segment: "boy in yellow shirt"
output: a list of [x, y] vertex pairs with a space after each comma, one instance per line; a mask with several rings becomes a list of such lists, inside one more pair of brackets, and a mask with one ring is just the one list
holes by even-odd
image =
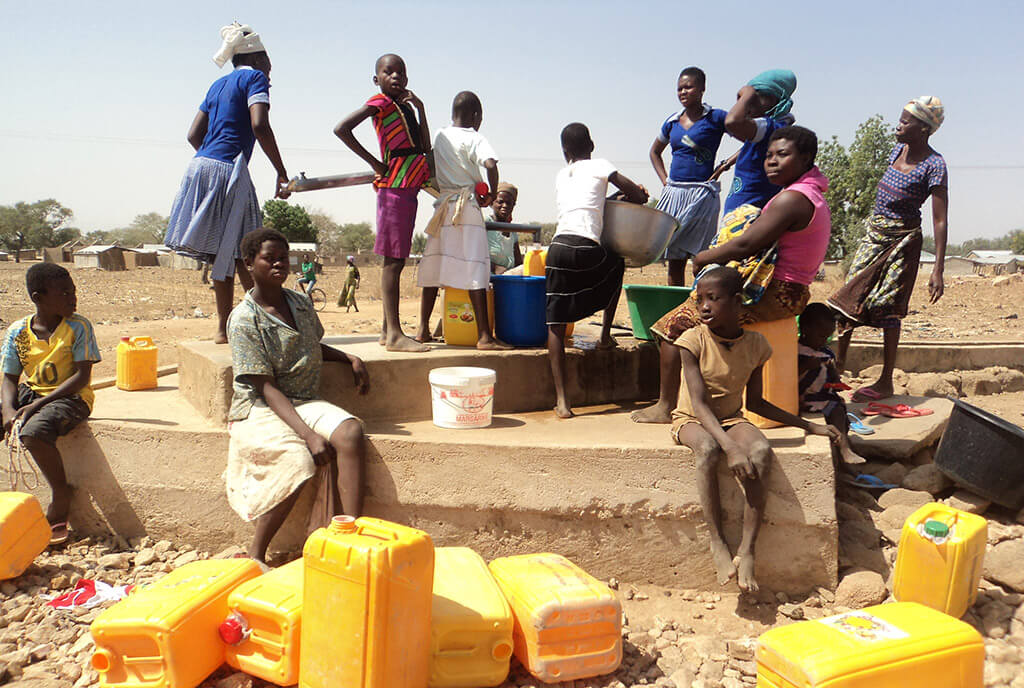
[[[91, 322], [75, 312], [77, 304], [75, 284], [67, 270], [56, 264], [42, 263], [31, 266], [26, 274], [26, 284], [31, 300], [36, 304], [36, 313], [15, 322], [6, 330], [0, 355], [3, 378], [0, 388], [4, 437], [17, 428], [18, 436], [50, 485], [52, 496], [46, 515], [52, 529], [51, 544], [63, 544], [69, 537], [67, 520], [72, 490], [67, 481], [61, 456], [56, 446], [58, 436], [65, 435], [91, 414], [94, 397], [90, 384], [92, 366], [100, 357]], [[26, 379], [19, 385], [22, 373]]]

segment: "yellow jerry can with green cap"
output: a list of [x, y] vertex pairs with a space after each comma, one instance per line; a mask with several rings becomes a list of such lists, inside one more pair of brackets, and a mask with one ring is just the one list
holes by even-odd
[[982, 572], [987, 538], [987, 522], [985, 518], [938, 503], [930, 503], [921, 507], [907, 518], [902, 529], [895, 567], [893, 597], [900, 602], [916, 602], [958, 618], [975, 602]]
[[870, 607], [829, 617], [782, 626], [766, 631], [757, 641], [756, 654], [757, 688], [983, 688], [985, 648], [982, 636], [969, 624], [917, 603], [899, 602]]

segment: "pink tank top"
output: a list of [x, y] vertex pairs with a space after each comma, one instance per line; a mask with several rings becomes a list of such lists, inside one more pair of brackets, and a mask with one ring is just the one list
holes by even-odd
[[[826, 255], [831, 233], [831, 220], [830, 211], [823, 195], [828, 188], [829, 181], [816, 166], [782, 191], [796, 191], [805, 196], [814, 205], [814, 213], [808, 225], [803, 230], [786, 232], [778, 241], [778, 255], [773, 279], [807, 285], [813, 281]], [[774, 202], [774, 198], [765, 206], [765, 210]]]

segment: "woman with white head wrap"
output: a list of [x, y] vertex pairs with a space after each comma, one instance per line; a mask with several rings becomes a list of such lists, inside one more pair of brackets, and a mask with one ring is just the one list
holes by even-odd
[[172, 207], [165, 244], [178, 252], [194, 256], [213, 266], [212, 272], [218, 315], [216, 343], [226, 343], [227, 320], [233, 305], [233, 280], [236, 270], [246, 290], [252, 288], [252, 281], [240, 259], [239, 246], [244, 235], [262, 226], [262, 213], [247, 168], [256, 140], [276, 170], [275, 197], [286, 198], [287, 174], [269, 120], [269, 77], [271, 63], [259, 36], [251, 27], [236, 22], [221, 29], [221, 46], [212, 59], [220, 68], [230, 59], [235, 70], [212, 83], [186, 136], [196, 152], [188, 167]]
[[898, 347], [902, 317], [906, 316], [918, 271], [923, 240], [921, 207], [929, 197], [932, 202], [932, 220], [935, 244], [935, 261], [928, 287], [931, 303], [936, 303], [944, 292], [943, 271], [947, 239], [948, 176], [944, 158], [929, 145], [929, 138], [944, 122], [944, 109], [939, 97], [923, 96], [906, 103], [896, 129], [897, 145], [890, 155], [888, 167], [878, 185], [875, 206], [847, 274], [847, 283], [827, 301], [838, 314], [840, 333], [836, 367], [842, 371], [854, 327], [864, 325], [883, 329], [883, 367], [878, 380], [854, 392], [854, 401], [876, 401], [893, 395], [892, 379]]

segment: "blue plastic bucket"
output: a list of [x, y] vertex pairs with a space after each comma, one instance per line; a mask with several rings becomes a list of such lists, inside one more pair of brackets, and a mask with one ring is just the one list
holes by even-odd
[[546, 299], [545, 278], [540, 276], [492, 275], [491, 282], [493, 286], [495, 318], [495, 333], [498, 339], [514, 346], [529, 347], [537, 347], [546, 345], [548, 333], [545, 314]]

